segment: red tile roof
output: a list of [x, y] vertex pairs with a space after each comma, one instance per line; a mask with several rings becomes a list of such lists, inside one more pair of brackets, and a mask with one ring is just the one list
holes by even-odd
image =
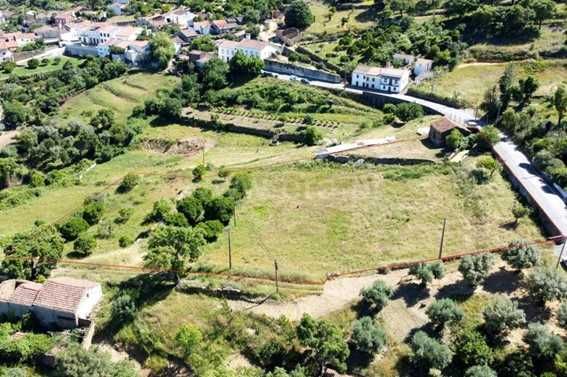
[[97, 283], [88, 281], [64, 277], [60, 277], [50, 279], [44, 284], [43, 288], [37, 297], [33, 306], [48, 308], [70, 313], [75, 313], [77, 310], [83, 296], [88, 289], [97, 286]]
[[432, 121], [431, 127], [436, 131], [441, 134], [451, 130], [454, 128], [461, 128], [459, 125], [449, 119], [445, 117], [443, 117], [433, 122]]

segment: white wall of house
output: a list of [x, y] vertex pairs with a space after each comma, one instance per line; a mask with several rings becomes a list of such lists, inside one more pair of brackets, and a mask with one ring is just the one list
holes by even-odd
[[10, 51], [6, 49], [7, 50], [0, 50], [0, 63], [2, 63], [6, 61], [12, 61], [13, 59], [13, 53]]
[[414, 72], [415, 76], [419, 76], [432, 70], [432, 61], [427, 59], [418, 59], [415, 64], [414, 68]]
[[218, 57], [226, 62], [231, 60], [234, 55], [239, 51], [248, 56], [257, 57], [264, 60], [271, 56], [271, 55], [277, 51], [274, 47], [270, 46], [265, 47], [260, 49], [253, 48], [235, 47], [229, 47], [227, 48], [223, 47], [219, 47], [218, 52]]
[[351, 85], [355, 87], [372, 89], [374, 90], [395, 93], [400, 93], [406, 88], [409, 83], [409, 72], [404, 71], [404, 73], [400, 76], [374, 75], [354, 71], [352, 75]]
[[95, 307], [102, 297], [102, 290], [100, 284], [88, 289], [83, 296], [77, 310], [76, 314], [78, 318], [87, 319]]

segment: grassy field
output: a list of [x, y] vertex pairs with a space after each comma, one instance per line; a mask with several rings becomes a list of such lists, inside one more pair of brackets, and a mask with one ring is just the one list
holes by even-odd
[[[484, 94], [488, 89], [497, 84], [498, 80], [506, 67], [508, 63], [467, 63], [457, 66], [453, 71], [442, 73], [434, 79], [423, 82], [419, 87], [449, 97], [457, 96], [477, 105], [482, 101]], [[533, 75], [538, 79], [539, 88], [535, 96], [543, 96], [551, 94], [556, 87], [562, 82], [567, 82], [567, 62], [560, 60], [551, 60], [549, 61], [542, 61], [522, 62], [512, 63], [515, 68], [517, 78], [522, 78], [529, 74]]]
[[[331, 166], [281, 166], [277, 168], [257, 169], [251, 172], [254, 179], [254, 185], [248, 199], [238, 210], [238, 222], [232, 232], [233, 262], [237, 269], [265, 272], [272, 270], [273, 260], [277, 259], [283, 273], [293, 274], [297, 273], [319, 278], [328, 273], [368, 268], [386, 262], [433, 257], [437, 251], [442, 221], [447, 216], [450, 225], [446, 239], [446, 253], [452, 253], [499, 245], [517, 237], [541, 238], [537, 225], [527, 220], [515, 230], [505, 226], [512, 220], [511, 209], [516, 199], [508, 185], [500, 176], [488, 185], [475, 187], [473, 194], [459, 185], [462, 178], [446, 168], [440, 166], [423, 170], [412, 179], [413, 167], [385, 167], [362, 169]], [[224, 239], [211, 245], [203, 261], [218, 265], [225, 265], [227, 245]]]
[[65, 63], [69, 61], [75, 64], [80, 64], [81, 60], [79, 59], [68, 57], [62, 56], [59, 63], [55, 63], [54, 59], [49, 59], [49, 63], [45, 65], [41, 65], [34, 69], [31, 69], [26, 66], [17, 66], [10, 74], [0, 71], [0, 81], [4, 80], [12, 75], [19, 76], [27, 76], [42, 73], [46, 73], [58, 70], [62, 68]]
[[367, 9], [357, 9], [337, 11], [333, 14], [328, 6], [321, 2], [315, 0], [310, 2], [310, 7], [312, 12], [315, 17], [315, 22], [306, 30], [306, 34], [332, 34], [349, 30], [361, 30], [369, 28], [375, 25], [375, 13], [371, 7], [373, 3], [372, 1], [364, 1], [365, 4], [369, 4]]
[[141, 104], [156, 93], [158, 89], [163, 89], [171, 88], [178, 79], [172, 76], [159, 75], [144, 73], [139, 73], [122, 77], [98, 85], [82, 94], [72, 98], [63, 105], [60, 112], [60, 118], [64, 119], [68, 121], [76, 120], [80, 121], [84, 120], [85, 116], [93, 113], [101, 109], [110, 109], [115, 111], [118, 121], [124, 122], [131, 112], [134, 107]]

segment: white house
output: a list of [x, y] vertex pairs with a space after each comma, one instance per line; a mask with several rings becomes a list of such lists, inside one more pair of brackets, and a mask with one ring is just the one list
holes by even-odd
[[80, 326], [85, 320], [89, 320], [94, 309], [102, 297], [101, 284], [85, 280], [63, 277], [49, 278], [44, 284], [40, 284], [28, 281], [10, 280], [5, 281], [0, 284], [0, 314], [20, 316], [31, 312], [43, 327], [50, 328], [74, 328]]
[[396, 93], [403, 92], [409, 83], [410, 70], [406, 69], [387, 68], [362, 65], [358, 65], [352, 74], [351, 85], [355, 87], [364, 88], [387, 92]]
[[0, 49], [0, 63], [2, 63], [8, 61], [13, 61], [13, 54], [10, 50], [6, 49]]
[[167, 13], [163, 15], [165, 22], [171, 24], [175, 24], [183, 28], [189, 27], [194, 25], [194, 19], [198, 16], [187, 9], [180, 8]]
[[272, 55], [277, 52], [277, 48], [267, 42], [250, 39], [245, 39], [240, 41], [220, 40], [217, 42], [218, 52], [218, 57], [226, 62], [230, 61], [235, 54], [239, 51], [248, 56], [253, 56], [264, 60], [268, 58]]

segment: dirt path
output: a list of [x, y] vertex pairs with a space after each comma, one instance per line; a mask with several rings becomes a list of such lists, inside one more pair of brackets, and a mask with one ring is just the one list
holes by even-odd
[[293, 301], [280, 303], [272, 303], [268, 302], [258, 306], [251, 305], [250, 303], [241, 301], [229, 301], [229, 306], [234, 310], [246, 310], [258, 314], [263, 314], [273, 318], [277, 318], [283, 315], [291, 320], [299, 320], [305, 312], [314, 317], [321, 317], [344, 308], [358, 300], [361, 289], [371, 286], [374, 281], [381, 280], [392, 286], [396, 286], [400, 281], [407, 274], [407, 270], [400, 270], [384, 275], [376, 275], [357, 277], [340, 278], [329, 281], [324, 285], [322, 294], [306, 296]]

